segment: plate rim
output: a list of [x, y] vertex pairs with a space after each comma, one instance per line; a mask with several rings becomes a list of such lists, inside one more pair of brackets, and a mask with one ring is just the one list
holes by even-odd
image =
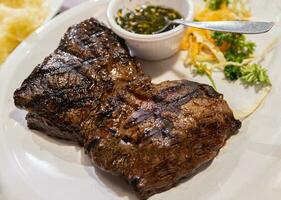
[[59, 11], [61, 9], [64, 2], [64, 0], [48, 0], [47, 4], [49, 4], [50, 8], [50, 12], [45, 21], [48, 21], [54, 17]]

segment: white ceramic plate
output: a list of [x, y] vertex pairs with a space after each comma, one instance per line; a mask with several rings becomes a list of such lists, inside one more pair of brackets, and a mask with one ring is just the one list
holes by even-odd
[[[81, 149], [74, 145], [53, 140], [33, 131], [27, 129], [24, 117], [26, 113], [15, 108], [13, 101], [13, 92], [30, 73], [36, 64], [40, 63], [44, 58], [56, 48], [60, 39], [68, 27], [73, 24], [93, 16], [105, 22], [105, 11], [109, 1], [103, 0], [90, 1], [60, 15], [38, 30], [26, 41], [19, 46], [8, 60], [0, 73], [0, 200], [60, 200], [64, 199], [73, 200], [103, 200], [136, 199], [134, 195], [126, 185], [117, 178], [102, 172], [91, 165]], [[178, 186], [166, 192], [153, 196], [152, 200], [172, 199], [177, 200], [187, 199], [198, 200], [279, 200], [281, 196], [281, 107], [280, 103], [281, 95], [280, 63], [281, 49], [279, 45], [275, 52], [270, 55], [263, 65], [268, 65], [273, 84], [273, 90], [264, 105], [250, 118], [243, 122], [243, 126], [239, 134], [231, 138], [210, 167], [190, 180], [182, 183]], [[155, 82], [170, 79], [194, 79], [189, 71], [182, 66], [182, 54], [165, 61], [152, 63], [144, 63], [144, 68], [153, 78]], [[227, 84], [219, 74], [215, 76], [220, 91], [224, 93], [232, 108], [237, 109], [251, 104], [260, 96], [252, 89], [246, 90], [238, 84]], [[280, 12], [281, 2], [277, 0], [266, 1], [262, 0], [253, 0], [252, 6], [255, 18], [272, 20], [277, 19]], [[277, 24], [275, 29], [271, 33], [253, 37], [262, 50], [278, 33], [281, 24]], [[202, 82], [209, 82], [204, 78], [196, 78]]]
[[50, 8], [50, 11], [48, 16], [46, 20], [48, 20], [55, 16], [58, 12], [59, 11], [63, 4], [64, 0], [45, 0], [45, 4]]

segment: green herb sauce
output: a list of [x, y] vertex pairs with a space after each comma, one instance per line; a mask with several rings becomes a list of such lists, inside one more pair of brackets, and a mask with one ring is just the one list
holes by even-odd
[[[182, 18], [181, 14], [175, 10], [171, 8], [166, 8], [158, 6], [154, 6], [150, 5], [151, 6], [141, 6], [136, 8], [132, 11], [129, 11], [125, 14], [124, 15], [122, 9], [118, 11], [116, 19], [116, 22], [124, 29], [131, 32], [141, 34], [152, 34], [161, 29], [166, 25], [166, 19], [173, 20]], [[171, 25], [167, 30], [167, 31], [172, 29], [176, 27], [178, 25]]]

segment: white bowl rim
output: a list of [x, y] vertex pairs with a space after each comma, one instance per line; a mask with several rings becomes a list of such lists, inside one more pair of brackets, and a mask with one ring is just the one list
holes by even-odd
[[[145, 42], [161, 40], [169, 38], [182, 33], [185, 29], [183, 25], [181, 25], [169, 31], [163, 33], [150, 35], [138, 34], [130, 32], [126, 30], [121, 27], [116, 23], [114, 14], [112, 10], [114, 9], [114, 4], [116, 0], [111, 0], [107, 9], [107, 17], [108, 21], [114, 32], [123, 38], [137, 41], [141, 41]], [[189, 10], [188, 14], [185, 19], [188, 20], [193, 20], [194, 14], [194, 8], [193, 1], [191, 0], [185, 0], [186, 2], [189, 6]]]

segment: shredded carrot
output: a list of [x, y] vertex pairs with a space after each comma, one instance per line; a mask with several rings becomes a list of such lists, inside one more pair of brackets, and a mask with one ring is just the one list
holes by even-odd
[[[224, 57], [223, 52], [228, 48], [228, 44], [224, 44], [218, 48], [217, 46], [212, 38], [212, 31], [194, 28], [188, 28], [185, 33], [184, 37], [181, 44], [181, 50], [189, 52], [188, 56], [186, 60], [186, 64], [195, 67], [199, 64], [204, 64], [208, 62], [214, 63], [215, 62], [218, 64], [222, 63], [226, 63], [226, 59]], [[231, 5], [227, 5], [226, 3], [222, 4], [221, 8], [217, 10], [212, 10], [207, 7], [203, 8], [203, 9], [198, 6], [196, 8], [195, 21], [217, 21], [240, 20], [247, 20], [251, 16], [251, 12], [245, 8], [244, 4], [239, 0], [233, 0]]]

